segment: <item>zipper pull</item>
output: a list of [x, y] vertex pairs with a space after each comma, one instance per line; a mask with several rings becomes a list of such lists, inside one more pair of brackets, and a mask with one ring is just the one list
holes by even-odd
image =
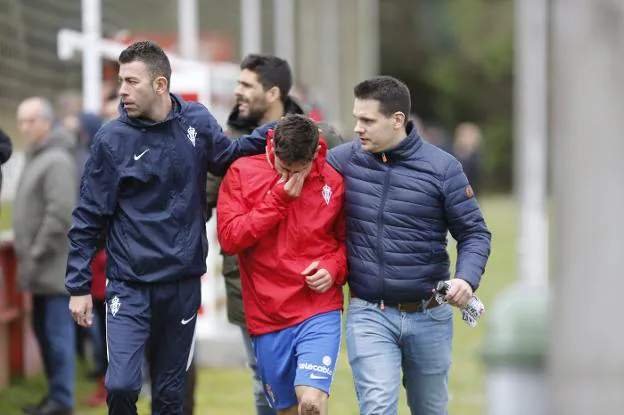
[[385, 306], [383, 298], [380, 303], [380, 308], [383, 312], [385, 310]]

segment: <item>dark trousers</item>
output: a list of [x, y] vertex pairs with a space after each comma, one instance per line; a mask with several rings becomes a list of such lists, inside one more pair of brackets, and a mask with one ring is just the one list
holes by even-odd
[[196, 364], [193, 360], [187, 372], [185, 398], [184, 397], [183, 411], [184, 415], [194, 415], [195, 400], [194, 397], [195, 390], [197, 378]]
[[[192, 359], [189, 367], [186, 374], [186, 387], [183, 406], [183, 415], [194, 415], [195, 401], [195, 391], [197, 379], [197, 369], [196, 364], [194, 359]], [[146, 344], [146, 354], [145, 358], [148, 363], [150, 360], [150, 346], [149, 341], [147, 346]], [[149, 373], [150, 380], [153, 374]]]
[[70, 297], [63, 295], [33, 295], [33, 328], [40, 350], [48, 383], [48, 398], [68, 407], [74, 407], [75, 371], [75, 350], [76, 344], [75, 340], [76, 330], [68, 306]]
[[198, 310], [201, 302], [200, 279], [194, 278], [170, 283], [141, 284], [114, 280], [109, 280], [106, 292], [107, 302], [106, 323], [109, 361], [105, 384], [108, 394], [107, 400], [110, 415], [133, 415], [137, 413], [136, 404], [142, 384], [141, 369], [146, 345], [149, 339], [150, 353], [150, 371], [152, 379], [152, 415], [182, 415], [184, 398], [186, 387], [186, 373], [190, 364], [193, 351], [195, 328]]

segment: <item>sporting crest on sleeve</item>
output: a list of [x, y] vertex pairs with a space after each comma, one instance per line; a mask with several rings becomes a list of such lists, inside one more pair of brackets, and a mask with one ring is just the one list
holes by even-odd
[[332, 195], [332, 191], [329, 185], [325, 184], [322, 189], [322, 194], [323, 198], [328, 206]]
[[194, 127], [190, 126], [187, 131], [187, 136], [188, 138], [194, 146], [196, 141], [197, 133]]

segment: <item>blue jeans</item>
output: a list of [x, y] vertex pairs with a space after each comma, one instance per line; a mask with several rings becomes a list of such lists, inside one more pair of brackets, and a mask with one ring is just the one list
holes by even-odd
[[403, 371], [403, 384], [406, 390], [408, 403], [412, 415], [446, 415], [448, 398], [448, 372], [450, 368], [453, 330], [452, 310], [450, 305], [446, 304], [422, 312], [406, 313], [388, 306], [382, 311], [378, 305], [358, 298], [351, 298], [347, 314], [346, 325], [347, 350], [352, 371], [361, 415], [382, 414], [397, 414], [401, 371]]
[[257, 415], [276, 415], [277, 412], [271, 408], [266, 398], [263, 386], [258, 369], [252, 342], [246, 327], [241, 327], [241, 331], [246, 352], [249, 366], [251, 368], [253, 375], [253, 380], [255, 403]]
[[33, 295], [33, 329], [38, 342], [48, 383], [48, 398], [68, 407], [74, 407], [76, 341], [75, 340], [76, 328], [68, 307], [69, 297], [64, 295]]

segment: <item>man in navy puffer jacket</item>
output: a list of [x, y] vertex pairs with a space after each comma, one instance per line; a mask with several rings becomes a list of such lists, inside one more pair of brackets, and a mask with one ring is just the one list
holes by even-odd
[[[395, 78], [384, 76], [366, 80], [355, 87], [354, 113], [359, 140], [336, 147], [329, 153], [328, 160], [345, 178], [348, 237], [349, 284], [351, 295], [346, 325], [347, 347], [362, 415], [397, 413], [401, 368], [411, 413], [421, 415], [442, 415], [447, 413], [447, 388], [452, 346], [452, 311], [449, 304], [460, 307], [466, 304], [479, 285], [490, 251], [491, 236], [461, 165], [454, 157], [422, 140], [407, 116], [410, 112], [410, 95], [407, 86]], [[455, 277], [447, 297], [449, 305], [428, 301], [437, 282], [450, 278], [450, 261], [446, 250], [448, 230], [457, 242], [458, 257]]]
[[186, 102], [169, 92], [171, 67], [165, 52], [153, 42], [137, 42], [124, 50], [119, 57], [121, 116], [102, 127], [94, 138], [82, 180], [78, 205], [73, 212], [73, 225], [69, 233], [70, 247], [65, 285], [71, 295], [70, 309], [75, 320], [82, 326], [91, 326], [91, 262], [101, 241], [105, 239], [107, 255], [106, 320], [109, 363], [105, 381], [109, 413], [117, 415], [136, 414], [136, 403], [141, 386], [141, 369], [146, 341], [150, 340], [152, 387], [152, 413], [162, 415], [182, 415], [186, 373], [191, 362], [196, 319], [201, 300], [200, 278], [206, 271], [207, 242], [205, 224], [207, 217], [205, 185], [208, 170], [215, 175], [223, 175], [228, 167], [237, 157], [262, 153], [265, 149], [265, 136], [246, 136], [234, 142], [227, 138], [210, 112], [200, 103]]

